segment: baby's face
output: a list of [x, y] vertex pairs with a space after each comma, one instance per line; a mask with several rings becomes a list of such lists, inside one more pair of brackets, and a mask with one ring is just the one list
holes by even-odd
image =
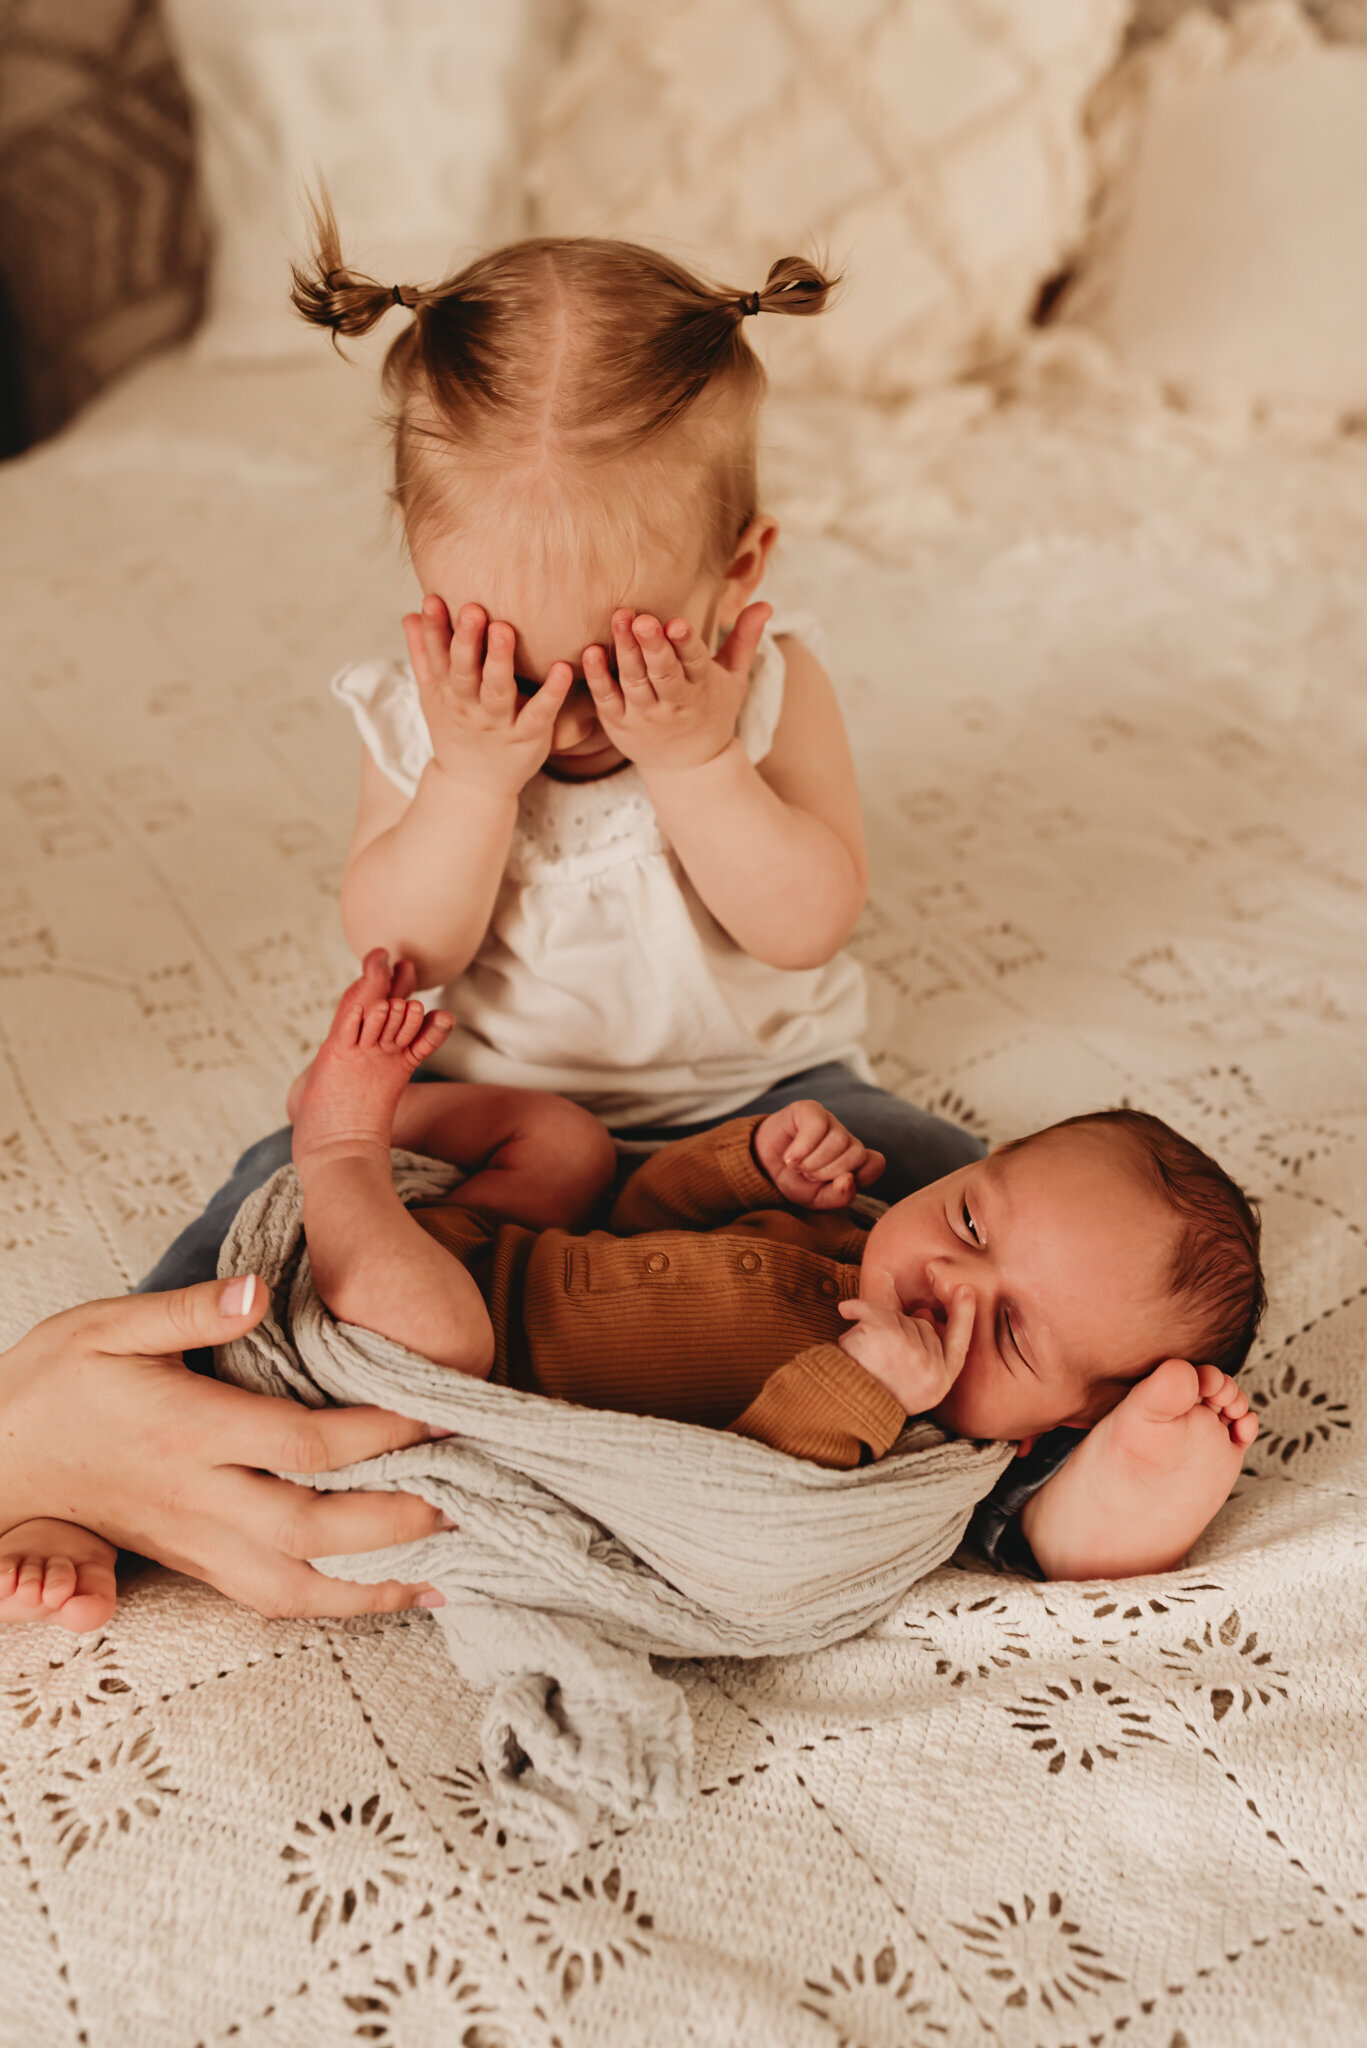
[[1020, 1149], [999, 1153], [949, 1175], [886, 1211], [870, 1233], [861, 1268], [860, 1295], [906, 1313], [927, 1313], [942, 1326], [956, 1288], [971, 1287], [975, 1311], [968, 1359], [946, 1399], [932, 1413], [942, 1425], [970, 1438], [1020, 1440], [1057, 1426], [1088, 1427], [1114, 1406], [1128, 1386], [1168, 1356], [1185, 1356], [1191, 1326], [1164, 1286], [1177, 1231], [1173, 1216], [1114, 1139], [1085, 1128], [1048, 1133]]
[[687, 618], [710, 646], [717, 628], [723, 578], [699, 571], [695, 558], [672, 557], [664, 548], [643, 553], [617, 583], [579, 568], [558, 574], [526, 564], [526, 550], [511, 542], [500, 547], [496, 530], [488, 534], [434, 534], [412, 541], [412, 560], [424, 593], [441, 595], [453, 620], [462, 603], [479, 603], [492, 620], [507, 621], [516, 632], [515, 667], [520, 683], [542, 683], [554, 662], [569, 661], [577, 678], [556, 720], [547, 767], [566, 778], [587, 779], [607, 773], [624, 758], [605, 736], [583, 676], [583, 648], [595, 643], [604, 646], [615, 674], [611, 616], [618, 606], [653, 614], [662, 625], [676, 617]]

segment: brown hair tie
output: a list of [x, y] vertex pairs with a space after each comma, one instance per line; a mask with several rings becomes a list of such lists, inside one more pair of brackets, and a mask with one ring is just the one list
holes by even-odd
[[409, 304], [404, 295], [404, 288], [395, 283], [391, 288], [391, 295], [393, 303], [397, 306], [406, 308]]
[[738, 302], [741, 311], [742, 317], [757, 315], [761, 310], [760, 294], [755, 290], [741, 296]]

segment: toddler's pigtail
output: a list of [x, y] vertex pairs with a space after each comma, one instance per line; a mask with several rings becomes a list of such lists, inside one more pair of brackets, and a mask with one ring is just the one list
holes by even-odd
[[787, 255], [771, 265], [764, 285], [759, 292], [748, 295], [744, 310], [804, 317], [822, 312], [841, 282], [840, 276], [829, 278], [809, 259]]
[[333, 337], [364, 335], [397, 304], [413, 310], [422, 302], [423, 294], [414, 288], [385, 285], [343, 265], [337, 223], [326, 191], [308, 198], [312, 225], [313, 254], [307, 266], [292, 265], [292, 302], [305, 320], [331, 330]]

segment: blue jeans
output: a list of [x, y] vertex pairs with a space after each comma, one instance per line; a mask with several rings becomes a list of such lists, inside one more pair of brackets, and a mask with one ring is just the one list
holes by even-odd
[[[986, 1147], [969, 1132], [861, 1079], [847, 1066], [832, 1061], [794, 1074], [739, 1108], [686, 1125], [638, 1127], [616, 1134], [627, 1140], [671, 1141], [714, 1127], [735, 1117], [764, 1114], [800, 1099], [814, 1099], [833, 1112], [859, 1140], [887, 1156], [885, 1173], [869, 1192], [891, 1203], [983, 1156]], [[174, 1289], [216, 1277], [220, 1247], [241, 1203], [291, 1158], [291, 1128], [285, 1127], [250, 1145], [201, 1213], [178, 1236], [134, 1291], [145, 1292]], [[1018, 1459], [975, 1511], [967, 1539], [994, 1568], [1042, 1576], [1016, 1521], [1025, 1500], [1059, 1467], [1079, 1439], [1079, 1432], [1060, 1430], [1043, 1437], [1027, 1459]], [[210, 1352], [186, 1355], [194, 1370], [212, 1371]], [[447, 1078], [418, 1070], [414, 1082]]]
[[[985, 1148], [972, 1134], [867, 1082], [841, 1063], [825, 1063], [793, 1075], [734, 1111], [685, 1125], [635, 1128], [616, 1134], [628, 1140], [669, 1141], [714, 1127], [735, 1117], [763, 1114], [799, 1099], [816, 1099], [840, 1118], [857, 1138], [887, 1156], [886, 1172], [871, 1192], [890, 1203], [982, 1156]], [[291, 1129], [285, 1126], [256, 1142], [242, 1154], [227, 1181], [211, 1197], [203, 1212], [181, 1232], [134, 1291], [164, 1291], [215, 1277], [220, 1246], [241, 1203], [291, 1158]], [[413, 1081], [438, 1081], [447, 1077], [418, 1070]]]

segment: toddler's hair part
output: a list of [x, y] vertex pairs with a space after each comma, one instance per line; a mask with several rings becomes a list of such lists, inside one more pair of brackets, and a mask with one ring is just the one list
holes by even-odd
[[1089, 1128], [1119, 1138], [1174, 1215], [1179, 1227], [1167, 1282], [1174, 1297], [1188, 1306], [1197, 1325], [1191, 1351], [1193, 1364], [1209, 1363], [1232, 1375], [1245, 1363], [1267, 1304], [1260, 1258], [1261, 1223], [1256, 1205], [1213, 1158], [1154, 1114], [1125, 1107], [1075, 1115], [1001, 1148], [1009, 1151], [1061, 1130]]
[[[636, 454], [668, 434], [703, 486], [707, 503], [704, 554], [709, 566], [724, 565], [758, 507], [753, 424], [766, 382], [762, 365], [743, 335], [743, 321], [756, 312], [806, 316], [821, 312], [838, 283], [802, 256], [779, 258], [759, 290], [745, 292], [703, 281], [680, 263], [637, 244], [592, 238], [535, 237], [489, 252], [437, 285], [384, 284], [344, 265], [332, 206], [323, 194], [312, 203], [314, 255], [294, 270], [293, 303], [304, 318], [339, 337], [363, 335], [399, 305], [413, 318], [387, 351], [382, 380], [395, 409], [395, 496], [408, 529], [453, 489], [452, 465], [425, 460], [436, 444], [478, 469], [575, 476]], [[724, 410], [726, 431], [706, 431]]]

